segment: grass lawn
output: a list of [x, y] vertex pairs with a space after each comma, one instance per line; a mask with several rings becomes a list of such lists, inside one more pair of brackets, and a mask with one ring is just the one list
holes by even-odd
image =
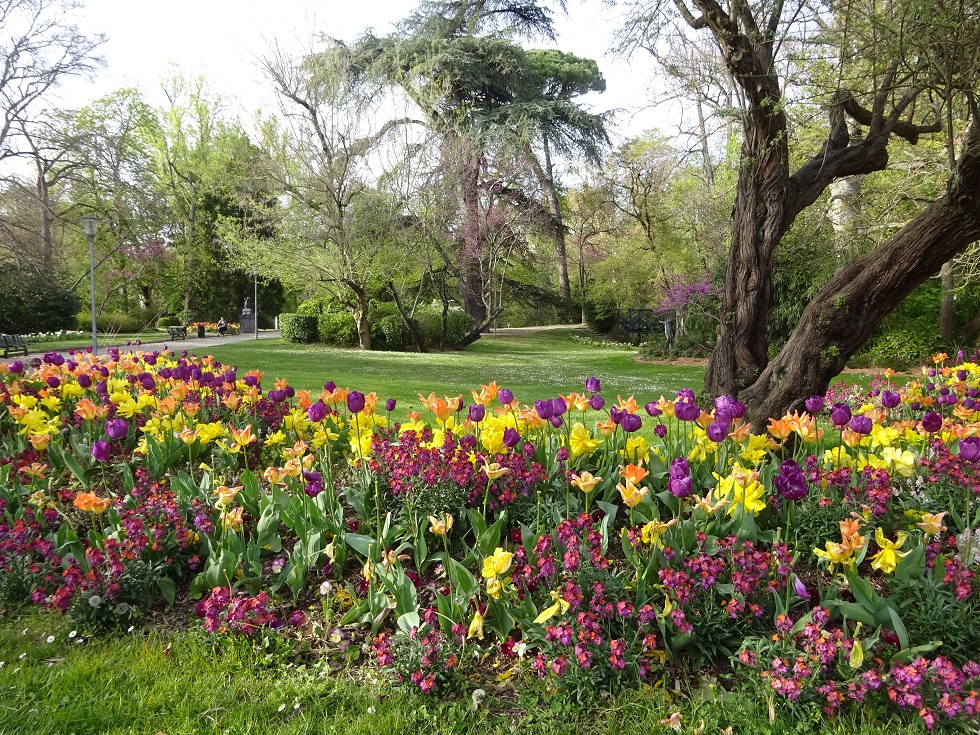
[[766, 699], [729, 695], [716, 698], [708, 692], [674, 691], [649, 687], [612, 698], [597, 698], [589, 707], [542, 690], [532, 678], [498, 688], [485, 684], [488, 698], [474, 711], [469, 690], [440, 699], [401, 693], [376, 680], [372, 669], [343, 668], [334, 670], [314, 661], [268, 663], [261, 654], [242, 643], [211, 644], [202, 634], [138, 628], [134, 632], [90, 638], [72, 630], [68, 618], [34, 612], [23, 617], [0, 617], [0, 731], [6, 735], [183, 735], [211, 733], [270, 735], [451, 733], [480, 735], [495, 733], [622, 735], [675, 732], [661, 723], [675, 711], [683, 711], [682, 732], [715, 735], [725, 733], [865, 733], [869, 735], [925, 732], [918, 722], [910, 725], [891, 719], [858, 722], [848, 716], [831, 720], [783, 712], [771, 719]]
[[225, 363], [238, 365], [242, 369], [258, 369], [264, 372], [263, 383], [271, 387], [273, 377], [286, 378], [295, 388], [319, 391], [325, 381], [333, 380], [337, 385], [366, 392], [376, 391], [381, 399], [396, 398], [403, 409], [409, 404], [418, 407], [418, 393], [469, 397], [469, 390], [494, 380], [500, 387], [508, 387], [523, 404], [573, 391], [583, 392], [584, 380], [593, 375], [601, 380], [604, 397], [635, 395], [651, 401], [689, 385], [697, 389], [703, 381], [703, 367], [643, 364], [635, 360], [635, 350], [617, 347], [599, 347], [571, 338], [584, 333], [573, 329], [558, 329], [516, 336], [485, 336], [465, 351], [425, 354], [394, 352], [367, 352], [316, 345], [298, 345], [277, 340], [247, 341], [216, 346], [208, 351]]

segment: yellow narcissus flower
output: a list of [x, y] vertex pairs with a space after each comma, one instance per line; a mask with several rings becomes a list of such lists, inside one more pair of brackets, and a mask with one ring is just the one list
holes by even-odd
[[285, 442], [285, 434], [280, 430], [278, 430], [270, 434], [269, 434], [263, 443], [264, 446], [273, 446], [281, 444]]
[[776, 446], [769, 437], [765, 435], [750, 434], [747, 439], [739, 455], [740, 458], [752, 464], [756, 465], [763, 461], [767, 455], [768, 450]]
[[571, 484], [579, 489], [586, 494], [590, 493], [603, 479], [601, 476], [593, 476], [589, 471], [585, 471], [580, 474], [575, 474], [571, 475]]
[[645, 437], [634, 434], [628, 436], [624, 447], [620, 453], [624, 459], [637, 458], [637, 461], [644, 461], [647, 457], [649, 453], [649, 447]]
[[876, 529], [875, 540], [880, 549], [871, 559], [872, 568], [880, 570], [886, 574], [894, 573], [899, 558], [903, 557], [910, 552], [898, 552], [908, 538], [905, 532], [899, 531], [894, 542], [888, 540], [884, 535], [883, 531], [880, 527]]
[[576, 422], [573, 427], [569, 437], [569, 448], [572, 458], [576, 458], [583, 455], [588, 455], [600, 445], [600, 442], [593, 438], [591, 434], [582, 422]]
[[854, 549], [845, 544], [839, 544], [828, 540], [825, 545], [825, 549], [816, 548], [812, 551], [816, 556], [829, 562], [829, 570], [833, 572], [836, 565], [840, 564], [853, 570], [854, 564]]
[[661, 538], [669, 529], [678, 523], [678, 518], [672, 518], [669, 522], [655, 521], [648, 522], [642, 529], [641, 534], [641, 540], [647, 544], [656, 547], [662, 545]]
[[716, 474], [714, 475], [719, 482], [718, 487], [718, 494], [732, 501], [726, 513], [731, 516], [740, 505], [745, 511], [756, 515], [767, 507], [764, 499], [765, 489], [758, 480], [758, 472], [744, 468], [740, 464], [736, 464], [729, 476], [723, 478]]
[[503, 451], [505, 447], [503, 438], [505, 427], [501, 424], [493, 422], [489, 419], [485, 421], [480, 433], [480, 441], [485, 450], [490, 454], [497, 454]]
[[140, 409], [138, 402], [131, 396], [127, 396], [117, 403], [117, 415], [127, 418], [132, 418]]

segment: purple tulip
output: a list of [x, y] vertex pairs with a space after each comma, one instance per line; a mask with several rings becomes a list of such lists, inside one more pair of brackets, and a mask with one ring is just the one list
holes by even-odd
[[291, 398], [295, 396], [295, 389], [291, 386], [287, 385], [284, 390], [285, 394], [287, 398]]
[[595, 394], [590, 398], [589, 403], [590, 407], [594, 410], [600, 410], [605, 407], [605, 402], [603, 398], [599, 394]]
[[980, 457], [980, 437], [972, 436], [959, 441], [959, 453], [960, 457], [967, 461], [976, 462]]
[[478, 403], [472, 404], [468, 407], [468, 419], [474, 423], [481, 423], [485, 417], [485, 405]]
[[317, 497], [321, 492], [322, 494], [324, 488], [322, 482], [308, 482], [304, 490], [307, 496], [313, 498]]
[[839, 428], [843, 427], [849, 423], [852, 416], [850, 408], [847, 404], [841, 403], [837, 403], [832, 407], [830, 416], [832, 424]]
[[304, 469], [302, 472], [302, 477], [308, 482], [322, 482], [322, 478], [321, 474], [316, 472]]
[[16, 374], [20, 374], [24, 372], [25, 367], [23, 362], [19, 360], [14, 360], [8, 367], [9, 372]]
[[125, 419], [120, 418], [109, 421], [106, 427], [106, 433], [110, 438], [115, 440], [123, 438], [127, 436], [129, 428], [128, 422]]
[[965, 381], [967, 377], [967, 371], [961, 368], [956, 371], [956, 376], [959, 381]]
[[546, 419], [550, 419], [553, 414], [553, 409], [551, 401], [539, 400], [535, 400], [534, 407], [537, 414], [542, 420]]
[[793, 575], [793, 588], [796, 595], [800, 597], [805, 599], [809, 597], [809, 593], [806, 587], [799, 578], [795, 575]]
[[781, 463], [779, 472], [774, 479], [774, 487], [780, 495], [787, 500], [798, 501], [805, 498], [809, 489], [806, 477], [796, 461], [789, 459]]
[[78, 376], [77, 381], [80, 387], [87, 389], [92, 386], [92, 381], [91, 377], [87, 374], [83, 374]]
[[716, 421], [708, 425], [707, 430], [707, 435], [710, 440], [715, 443], [721, 443], [728, 435], [727, 426]]
[[503, 443], [507, 448], [512, 449], [519, 443], [520, 439], [519, 432], [513, 428], [508, 428], [504, 430], [503, 437]]
[[925, 413], [921, 420], [922, 429], [929, 433], [934, 433], [940, 430], [942, 426], [942, 418], [938, 413], [930, 411], [930, 412]]
[[668, 490], [674, 497], [683, 498], [689, 496], [692, 491], [692, 481], [690, 477], [672, 477], [668, 482]]
[[626, 411], [614, 406], [610, 408], [610, 418], [613, 423], [617, 425], [617, 426], [621, 424], [623, 417], [626, 413]]
[[245, 384], [249, 387], [255, 387], [259, 382], [258, 377], [254, 375], [248, 375], [245, 379]]
[[327, 406], [321, 400], [309, 406], [307, 410], [307, 415], [310, 421], [314, 423], [317, 423], [324, 420], [328, 412]]
[[701, 416], [701, 409], [696, 403], [690, 402], [679, 402], [675, 404], [675, 416], [680, 420], [690, 422], [696, 421]]
[[654, 433], [660, 438], [664, 438], [667, 434], [667, 428], [664, 424], [659, 424], [654, 427]]
[[808, 398], [805, 402], [806, 411], [812, 415], [820, 414], [825, 408], [825, 402], [823, 396], [815, 395]]
[[886, 390], [881, 393], [881, 403], [884, 408], [889, 409], [897, 407], [901, 401], [900, 393]]
[[730, 408], [732, 413], [731, 414], [733, 419], [740, 419], [744, 417], [747, 409], [744, 403], [736, 401], [731, 404]]
[[672, 460], [669, 467], [668, 471], [670, 478], [690, 477], [690, 466], [688, 460], [682, 457], [677, 457]]
[[145, 390], [149, 391], [153, 391], [155, 387], [155, 382], [152, 376], [147, 375], [139, 380], [140, 384]]
[[642, 421], [641, 417], [635, 414], [627, 413], [622, 417], [621, 426], [625, 433], [632, 433], [639, 430], [642, 426]]
[[109, 460], [110, 456], [109, 444], [104, 441], [97, 441], [92, 444], [91, 453], [93, 457], [100, 462], [106, 462]]
[[696, 401], [696, 397], [694, 391], [689, 388], [683, 388], [677, 392], [677, 401], [691, 402], [692, 403]]
[[854, 432], [861, 435], [865, 435], [870, 433], [872, 429], [873, 423], [869, 417], [860, 415], [854, 417], [850, 420], [849, 425], [850, 429]]
[[501, 388], [498, 392], [497, 397], [501, 404], [505, 405], [509, 405], [514, 401], [514, 396], [511, 390], [507, 388]]
[[337, 388], [336, 383], [332, 381], [327, 381], [323, 386], [324, 390], [332, 393]]
[[47, 385], [53, 389], [57, 389], [60, 385], [60, 379], [56, 376], [49, 376], [46, 380]]
[[567, 411], [567, 404], [563, 398], [558, 397], [551, 400], [552, 412], [552, 416], [563, 416]]
[[365, 397], [363, 393], [356, 391], [351, 391], [347, 397], [347, 405], [348, 409], [352, 414], [356, 414], [363, 410], [365, 406]]
[[662, 415], [662, 410], [658, 406], [656, 402], [651, 401], [645, 404], [644, 408], [648, 415], [652, 417], [656, 417]]
[[593, 393], [597, 393], [601, 390], [599, 378], [593, 376], [586, 379], [585, 384], [585, 390]]
[[548, 419], [553, 427], [558, 428], [562, 426], [564, 422], [560, 416], [553, 415]]
[[388, 398], [385, 403], [385, 407], [386, 411], [390, 413], [395, 410], [396, 404], [396, 399], [392, 398]]

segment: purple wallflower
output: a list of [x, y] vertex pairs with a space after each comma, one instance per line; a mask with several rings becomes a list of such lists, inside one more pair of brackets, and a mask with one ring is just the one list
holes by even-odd
[[351, 391], [347, 397], [347, 405], [348, 409], [351, 413], [356, 414], [363, 410], [365, 406], [365, 397], [363, 393], [356, 391]]
[[942, 425], [942, 418], [938, 413], [930, 411], [925, 413], [921, 420], [921, 424], [924, 431], [931, 433], [934, 433], [940, 430]]
[[128, 433], [129, 425], [126, 419], [118, 418], [109, 421], [106, 427], [106, 433], [110, 438], [115, 440], [124, 438]]
[[110, 456], [109, 444], [104, 441], [97, 441], [93, 443], [91, 451], [93, 458], [100, 462], [106, 462], [109, 460]]
[[328, 412], [327, 406], [321, 400], [309, 406], [307, 410], [307, 415], [310, 421], [316, 423], [323, 421]]

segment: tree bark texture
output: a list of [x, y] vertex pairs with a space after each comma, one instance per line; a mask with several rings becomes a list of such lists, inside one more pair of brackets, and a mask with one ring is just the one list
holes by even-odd
[[838, 272], [805, 309], [799, 323], [782, 351], [765, 369], [754, 383], [738, 395], [748, 406], [748, 419], [757, 422], [800, 408], [807, 397], [825, 393], [830, 381], [869, 337], [884, 317], [901, 303], [912, 290], [936, 273], [956, 254], [980, 238], [980, 128], [974, 122], [967, 133], [953, 181], [946, 195], [929, 206], [891, 238], [863, 258]]

